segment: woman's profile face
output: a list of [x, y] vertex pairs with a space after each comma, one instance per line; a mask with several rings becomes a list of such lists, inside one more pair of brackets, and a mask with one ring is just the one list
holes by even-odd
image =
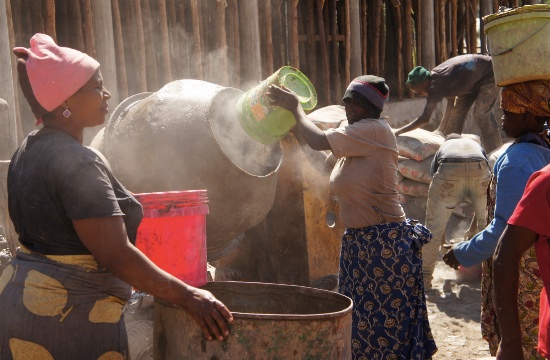
[[502, 123], [502, 129], [508, 137], [517, 138], [524, 134], [524, 133], [531, 132], [537, 133], [543, 131], [543, 125], [538, 123], [533, 115], [526, 113], [521, 114], [509, 112], [510, 111], [503, 110]]
[[105, 122], [105, 118], [109, 111], [107, 100], [111, 98], [111, 94], [103, 85], [103, 79], [99, 69], [98, 69], [86, 84], [66, 101], [72, 115], [68, 118], [83, 128], [88, 127], [92, 127], [103, 124]]
[[350, 125], [357, 121], [371, 117], [366, 108], [361, 105], [357, 100], [350, 98], [346, 98], [342, 101], [344, 101], [344, 105], [346, 113], [346, 117]]

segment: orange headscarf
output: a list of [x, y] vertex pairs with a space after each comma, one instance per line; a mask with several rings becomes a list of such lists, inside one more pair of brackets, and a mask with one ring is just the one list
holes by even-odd
[[533, 114], [531, 115], [550, 117], [550, 80], [536, 80], [532, 81], [524, 82], [509, 85], [505, 87], [502, 92], [501, 107], [504, 110], [514, 113], [522, 114], [527, 112]]

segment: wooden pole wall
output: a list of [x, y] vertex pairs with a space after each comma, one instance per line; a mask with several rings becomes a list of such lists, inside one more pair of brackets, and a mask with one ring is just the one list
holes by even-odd
[[350, 49], [350, 77], [347, 82], [356, 77], [362, 75], [362, 68], [361, 64], [362, 60], [361, 27], [361, 12], [360, 5], [358, 0], [348, 1], [350, 26], [349, 31], [350, 39], [349, 43]]
[[[85, 51], [102, 62], [102, 70], [106, 74], [106, 62], [115, 62], [116, 96], [122, 99], [139, 92], [155, 91], [168, 82], [183, 78], [195, 78], [247, 90], [252, 82], [264, 79], [281, 66], [290, 64], [305, 71], [318, 90], [319, 106], [341, 103], [341, 94], [347, 83], [356, 76], [368, 73], [391, 78], [395, 97], [412, 96], [404, 87], [407, 74], [416, 64], [431, 69], [448, 58], [466, 52], [477, 52], [475, 25], [476, 17], [488, 14], [487, 6], [539, 3], [535, 1], [447, 0], [424, 1], [420, 0], [242, 0], [211, 1], [189, 0], [109, 0], [111, 17], [111, 43], [99, 44], [103, 27], [96, 24], [96, 18], [101, 12], [106, 0], [9, 0], [13, 10], [15, 41], [24, 46], [34, 31], [46, 32], [63, 45]], [[397, 18], [391, 28], [387, 28], [387, 13]], [[386, 56], [386, 48], [400, 50]], [[113, 54], [111, 60], [104, 60], [109, 52]]]
[[8, 109], [2, 108], [0, 112], [0, 160], [5, 160], [10, 159], [19, 143], [18, 134], [18, 122], [13, 120], [17, 118], [15, 108], [16, 100], [15, 83], [16, 75], [14, 66], [12, 66], [12, 61], [14, 57], [11, 50], [15, 45], [9, 40], [14, 38], [10, 34], [11, 17], [9, 20], [7, 15], [11, 13], [11, 5], [8, 0], [0, 0], [0, 63], [10, 65], [4, 66], [0, 72], [0, 99], [4, 100], [8, 105]]

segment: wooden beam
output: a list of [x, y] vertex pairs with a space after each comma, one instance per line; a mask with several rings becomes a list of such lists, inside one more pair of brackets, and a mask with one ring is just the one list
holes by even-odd
[[[16, 86], [14, 82], [16, 78], [14, 71], [15, 60], [11, 50], [13, 46], [10, 42], [10, 38], [13, 39], [13, 35], [10, 36], [10, 27], [12, 20], [7, 18], [9, 14], [11, 16], [11, 5], [8, 0], [0, 0], [0, 63], [5, 65], [0, 72], [0, 99], [4, 100], [7, 105], [7, 109], [2, 105], [0, 112], [0, 160], [6, 160], [10, 159], [18, 145], [18, 126], [15, 107], [17, 98], [15, 90]], [[24, 47], [29, 46], [27, 42]]]
[[136, 76], [138, 81], [138, 92], [144, 92], [148, 91], [146, 74], [147, 76], [146, 59], [146, 53], [152, 53], [151, 49], [145, 52], [145, 43], [144, 26], [142, 12], [142, 5], [140, 0], [134, 0], [133, 2], [135, 14], [135, 28], [137, 40], [136, 46], [137, 54], [136, 53], [137, 67], [137, 72]]
[[202, 55], [201, 53], [202, 49], [202, 42], [200, 29], [201, 25], [200, 17], [199, 6], [198, 0], [191, 0], [190, 3], [191, 10], [192, 24], [193, 48], [192, 52], [194, 57], [194, 63], [195, 75], [197, 79], [204, 79], [204, 73]]
[[82, 16], [80, 6], [80, 0], [69, 0], [66, 2], [67, 6], [67, 13], [68, 19], [71, 19], [68, 30], [69, 30], [70, 44], [61, 44], [59, 45], [71, 47], [83, 52], [86, 52], [85, 45], [82, 31], [83, 25], [82, 20]]
[[347, 80], [348, 83], [354, 78], [362, 75], [361, 56], [362, 58], [361, 45], [361, 12], [359, 0], [346, 1], [346, 3], [348, 8], [347, 17], [349, 20], [349, 43], [350, 49], [349, 77]]
[[46, 34], [50, 35], [57, 44], [56, 22], [56, 18], [55, 14], [56, 14], [55, 0], [46, 0], [43, 4], [44, 29]]
[[120, 15], [119, 0], [111, 0], [111, 6], [113, 30], [114, 50], [116, 69], [118, 93], [118, 98], [122, 100], [128, 98], [128, 81], [126, 71], [124, 44], [122, 33], [122, 27]]
[[[143, 59], [146, 83], [145, 91], [157, 91], [161, 86], [159, 79], [158, 68], [163, 67], [158, 62], [159, 55], [162, 56], [160, 40], [158, 36], [159, 32], [157, 31], [158, 27], [155, 20], [157, 20], [159, 16], [157, 12], [151, 10], [151, 0], [140, 0], [140, 19], [139, 21], [142, 25], [142, 29], [138, 30], [140, 38], [143, 38], [143, 43], [139, 42], [138, 52], [144, 53]], [[154, 20], [156, 24], [152, 24]]]
[[458, 8], [458, 0], [451, 0], [451, 7], [452, 11], [451, 22], [451, 40], [452, 44], [451, 55], [453, 57], [458, 55], [458, 42], [457, 33], [458, 24], [457, 26]]
[[230, 68], [232, 69], [229, 80], [231, 85], [236, 88], [240, 88], [241, 79], [240, 78], [240, 42], [239, 19], [239, 14], [237, 0], [228, 0], [229, 11], [229, 15], [227, 19], [227, 26], [229, 35], [227, 41], [228, 50], [228, 55], [230, 62]]
[[289, 57], [289, 65], [300, 68], [299, 54], [298, 37], [298, 6], [299, 0], [289, 0], [288, 5], [288, 35]]
[[319, 36], [321, 59], [321, 81], [322, 89], [321, 93], [322, 95], [321, 102], [327, 105], [331, 103], [330, 98], [330, 76], [329, 61], [327, 47], [327, 42], [325, 36], [325, 29], [323, 15], [323, 3], [317, 2], [316, 5], [316, 14]]
[[[413, 66], [413, 37], [412, 6], [412, 0], [404, 0], [403, 6], [404, 8], [403, 20], [404, 32], [405, 37], [403, 45], [404, 67], [404, 71], [403, 75], [406, 76], [412, 70]], [[406, 90], [409, 98], [413, 98], [413, 93], [409, 90]], [[404, 80], [402, 79], [401, 85], [404, 86]]]
[[166, 0], [158, 0], [158, 5], [160, 36], [160, 63], [161, 67], [160, 76], [160, 85], [162, 86], [172, 81], [170, 47], [169, 35], [168, 26], [167, 9]]

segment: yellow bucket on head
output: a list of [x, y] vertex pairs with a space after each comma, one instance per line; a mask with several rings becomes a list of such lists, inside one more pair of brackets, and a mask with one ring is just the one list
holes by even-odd
[[489, 53], [492, 57], [495, 81], [498, 86], [505, 86], [510, 84], [540, 79], [550, 79], [550, 40], [550, 5], [542, 4], [527, 5], [483, 17]]
[[257, 86], [250, 90], [240, 97], [236, 105], [237, 116], [241, 125], [251, 138], [259, 142], [268, 145], [275, 143], [285, 136], [288, 132], [296, 123], [292, 113], [280, 107], [272, 106], [266, 92], [270, 85], [284, 86], [297, 94], [303, 109], [307, 111], [313, 109], [317, 103], [317, 95], [313, 86], [307, 77], [296, 68], [289, 66], [284, 66]]

